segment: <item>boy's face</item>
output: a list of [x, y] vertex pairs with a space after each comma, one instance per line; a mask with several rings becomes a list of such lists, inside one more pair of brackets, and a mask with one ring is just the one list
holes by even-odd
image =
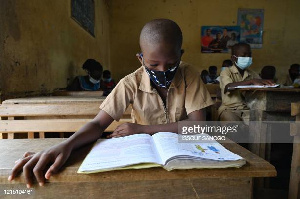
[[158, 71], [166, 71], [170, 68], [175, 67], [173, 66], [179, 65], [183, 52], [184, 51], [179, 48], [174, 47], [174, 45], [167, 44], [163, 43], [158, 43], [160, 44], [156, 44], [152, 45], [146, 44], [142, 46], [143, 59], [140, 57], [138, 57], [141, 63], [147, 67], [148, 69]]
[[92, 70], [94, 71], [90, 71], [89, 74], [90, 76], [96, 80], [100, 80], [102, 75], [102, 71], [96, 70]]
[[231, 58], [233, 62], [237, 62], [237, 57], [252, 57], [251, 49], [249, 47], [245, 46], [240, 46], [236, 51], [234, 55], [231, 56]]

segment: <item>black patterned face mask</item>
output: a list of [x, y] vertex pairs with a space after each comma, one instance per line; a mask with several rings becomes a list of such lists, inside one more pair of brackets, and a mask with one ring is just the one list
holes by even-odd
[[145, 66], [146, 71], [150, 78], [152, 82], [156, 84], [158, 86], [164, 88], [168, 88], [172, 81], [174, 77], [177, 70], [178, 66], [177, 66], [170, 68], [166, 71], [157, 71], [151, 70]]
[[158, 86], [164, 88], [168, 88], [172, 81], [175, 75], [178, 68], [179, 64], [176, 64], [176, 66], [170, 68], [166, 71], [157, 71], [149, 69], [144, 63], [144, 59], [143, 61], [143, 66], [145, 67], [146, 71], [150, 78], [152, 82], [156, 84]]

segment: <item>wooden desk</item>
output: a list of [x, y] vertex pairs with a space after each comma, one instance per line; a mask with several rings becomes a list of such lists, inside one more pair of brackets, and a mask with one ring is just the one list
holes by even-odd
[[[249, 126], [249, 135], [250, 133], [252, 143], [261, 143], [259, 144], [253, 144], [251, 147], [251, 151], [256, 154], [263, 158], [268, 159], [269, 154], [268, 154], [270, 150], [266, 150], [266, 142], [269, 130], [265, 128], [266, 127], [258, 122], [265, 121], [295, 121], [295, 117], [291, 116], [291, 103], [295, 102], [300, 101], [300, 89], [292, 88], [274, 88], [252, 89], [247, 89], [241, 89], [241, 91], [248, 91], [246, 100], [251, 110], [250, 113], [250, 122], [252, 121], [256, 122]], [[284, 132], [288, 135], [290, 132]]]
[[300, 102], [296, 103], [292, 103], [291, 106], [291, 114], [292, 116], [296, 116], [296, 123], [291, 126], [291, 134], [294, 138], [293, 148], [293, 152], [291, 166], [290, 178], [289, 191], [289, 199], [296, 199], [300, 197], [300, 188], [299, 190], [300, 182]]
[[[73, 153], [60, 173], [52, 177], [44, 187], [35, 186], [33, 195], [25, 196], [21, 196], [21, 198], [97, 198], [147, 198], [151, 199], [180, 198], [228, 198], [248, 199], [252, 198], [252, 183], [254, 177], [270, 177], [276, 175], [276, 171], [272, 165], [236, 144], [225, 144], [228, 149], [242, 156], [247, 160], [247, 164], [241, 168], [185, 170], [177, 170], [169, 172], [161, 168], [156, 168], [137, 170], [112, 171], [94, 174], [76, 174], [78, 168], [91, 146], [91, 145]], [[62, 141], [64, 139], [41, 139], [37, 140], [0, 140], [0, 195], [3, 199], [12, 197], [8, 195], [3, 195], [4, 190], [9, 190], [26, 189], [24, 182], [23, 174], [11, 183], [7, 180], [10, 170], [14, 165], [14, 161], [21, 157], [25, 151], [39, 151]]]

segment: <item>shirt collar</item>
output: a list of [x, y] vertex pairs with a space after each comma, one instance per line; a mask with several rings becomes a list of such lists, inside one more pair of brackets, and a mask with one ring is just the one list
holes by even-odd
[[[234, 63], [233, 66], [229, 67], [229, 68], [232, 73], [239, 74], [241, 77], [241, 75], [238, 69], [237, 68], [237, 67]], [[251, 76], [251, 72], [250, 74], [249, 69], [245, 69], [244, 72], [244, 76], [243, 74], [242, 80], [244, 80], [249, 76]]]

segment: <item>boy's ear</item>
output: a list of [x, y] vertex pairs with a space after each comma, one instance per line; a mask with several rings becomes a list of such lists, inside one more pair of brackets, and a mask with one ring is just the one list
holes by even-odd
[[143, 65], [142, 57], [142, 53], [137, 53], [136, 56], [142, 65]]
[[231, 60], [233, 63], [237, 62], [237, 57], [233, 55], [231, 55]]

